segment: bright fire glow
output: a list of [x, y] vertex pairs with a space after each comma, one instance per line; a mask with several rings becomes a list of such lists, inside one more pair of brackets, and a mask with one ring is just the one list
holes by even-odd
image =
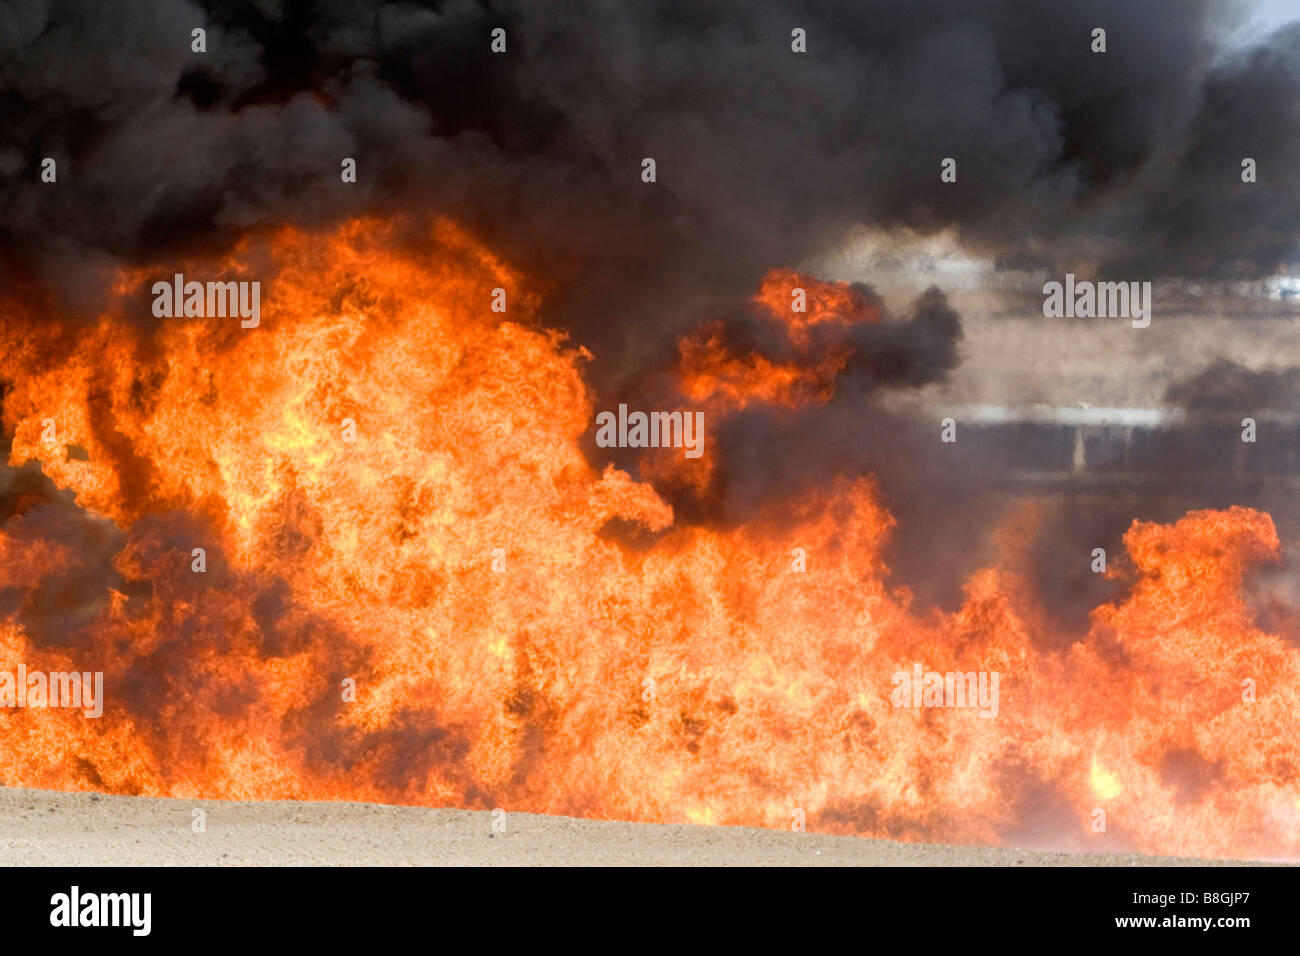
[[[58, 487], [76, 493], [77, 518], [49, 503], [20, 507], [0, 531], [0, 666], [105, 671], [106, 708], [99, 721], [68, 710], [12, 710], [0, 717], [0, 780], [4, 785], [230, 799], [342, 799], [516, 810], [626, 819], [787, 827], [799, 807], [813, 830], [931, 841], [1000, 843], [1045, 799], [1066, 822], [1058, 840], [1078, 847], [1235, 856], [1300, 854], [1300, 652], [1258, 628], [1242, 595], [1243, 574], [1281, 550], [1271, 517], [1248, 509], [1192, 513], [1172, 525], [1134, 523], [1125, 540], [1136, 576], [1124, 601], [1095, 610], [1091, 635], [1060, 654], [1039, 650], [1044, 617], [1023, 579], [996, 567], [976, 573], [956, 614], [915, 613], [906, 592], [886, 587], [881, 549], [895, 525], [869, 479], [832, 483], [814, 500], [774, 503], [770, 514], [732, 532], [681, 526], [655, 488], [611, 467], [594, 471], [579, 448], [595, 412], [582, 370], [590, 356], [546, 329], [532, 285], [445, 222], [419, 253], [398, 249], [383, 223], [356, 222], [324, 238], [290, 230], [246, 244], [205, 274], [264, 278], [262, 327], [244, 331], [234, 319], [141, 319], [139, 299], [124, 299], [88, 326], [58, 323], [12, 303], [0, 315], [4, 418], [15, 466], [35, 459]], [[682, 392], [724, 406], [823, 400], [844, 358], [766, 371], [711, 347], [708, 332], [683, 344]], [[999, 671], [1000, 711], [894, 708], [891, 676], [919, 662], [932, 671]], [[24, 625], [31, 602], [90, 575], [84, 538], [101, 518], [124, 535], [115, 573], [55, 640]], [[789, 332], [797, 342], [817, 323], [875, 321], [866, 304], [827, 284]], [[615, 517], [661, 533], [646, 548], [630, 549], [601, 531]], [[759, 294], [785, 315], [791, 274], [774, 273]], [[488, 309], [494, 287], [508, 290], [508, 321]], [[191, 572], [191, 548], [207, 548], [207, 573]], [[356, 702], [341, 700], [346, 677], [357, 680]], [[1107, 833], [1092, 831], [1095, 809], [1106, 810]], [[797, 548], [807, 551], [807, 572], [791, 570]], [[123, 290], [159, 277], [124, 275]], [[344, 420], [356, 421], [356, 442], [343, 441]]]

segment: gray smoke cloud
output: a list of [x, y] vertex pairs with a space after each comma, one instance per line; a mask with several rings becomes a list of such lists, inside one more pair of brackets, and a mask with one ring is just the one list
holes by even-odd
[[1300, 415], [1300, 369], [1250, 369], [1228, 359], [1219, 359], [1203, 370], [1170, 386], [1166, 393], [1166, 401], [1194, 412], [1209, 412], [1219, 414], [1248, 414], [1266, 410], [1283, 410]]

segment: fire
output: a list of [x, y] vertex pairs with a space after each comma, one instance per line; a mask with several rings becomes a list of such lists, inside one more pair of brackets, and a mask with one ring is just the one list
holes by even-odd
[[[756, 318], [779, 333], [776, 338], [784, 354], [771, 355], [749, 343], [732, 341], [731, 331], [724, 322], [710, 322], [678, 342], [678, 358], [673, 377], [676, 391], [694, 406], [703, 409], [714, 425], [749, 407], [764, 406], [770, 411], [826, 403], [835, 392], [837, 377], [844, 371], [853, 349], [840, 337], [856, 323], [875, 323], [881, 315], [863, 291], [846, 283], [825, 281], [787, 269], [771, 270], [751, 302]], [[686, 463], [665, 454], [645, 453], [640, 462], [641, 474], [663, 488], [690, 488], [698, 495], [707, 497], [716, 474], [716, 459], [707, 446], [700, 461]], [[820, 341], [814, 339], [813, 332], [819, 329], [826, 333]]]
[[[818, 327], [841, 331], [858, 322], [877, 322], [880, 314], [864, 293], [846, 283], [828, 282], [783, 269], [768, 273], [752, 302], [763, 319], [781, 329], [792, 356], [775, 359], [752, 349], [737, 352], [727, 341], [723, 323], [710, 323], [680, 342], [678, 375], [681, 392], [693, 401], [725, 413], [759, 403], [793, 407], [806, 403], [826, 401], [833, 393], [835, 376], [842, 372], [851, 350], [838, 341], [817, 349], [810, 332]], [[801, 309], [796, 309], [793, 294], [802, 295]]]
[[1100, 766], [1094, 761], [1090, 774], [1090, 780], [1093, 791], [1099, 799], [1111, 800], [1120, 795], [1121, 788], [1115, 776]]
[[[0, 725], [2, 784], [209, 798], [368, 800], [644, 820], [789, 827], [797, 809], [815, 830], [919, 840], [999, 842], [1017, 833], [1026, 809], [1050, 792], [1064, 828], [1050, 837], [1077, 847], [1214, 855], [1294, 855], [1300, 852], [1300, 652], [1257, 626], [1243, 595], [1243, 575], [1281, 550], [1270, 516], [1246, 509], [1194, 513], [1169, 526], [1135, 523], [1126, 539], [1135, 577], [1125, 600], [1095, 610], [1091, 635], [1060, 653], [1035, 640], [1046, 619], [1026, 584], [1004, 568], [979, 571], [956, 614], [916, 613], [906, 592], [886, 586], [882, 551], [895, 525], [870, 479], [835, 481], [814, 500], [777, 503], [744, 527], [722, 530], [684, 525], [654, 486], [612, 466], [593, 467], [580, 451], [595, 410], [582, 370], [592, 356], [542, 324], [542, 291], [447, 222], [414, 247], [383, 222], [356, 221], [324, 237], [293, 230], [249, 239], [222, 263], [185, 263], [184, 273], [264, 278], [260, 328], [198, 317], [141, 322], [137, 291], [153, 273], [123, 274], [116, 303], [88, 326], [49, 321], [30, 298], [6, 304], [0, 317], [4, 418], [14, 467], [35, 461], [56, 488], [17, 497], [0, 534], [0, 666], [104, 672], [104, 717], [60, 709], [7, 710]], [[715, 410], [750, 402], [758, 380], [763, 402], [815, 401], [833, 387], [843, 354], [783, 369], [749, 365], [704, 332], [683, 345], [680, 388]], [[918, 665], [939, 673], [999, 673], [999, 711], [895, 706], [893, 677]], [[773, 274], [759, 293], [800, 350], [818, 325], [876, 320], [869, 302], [849, 288], [811, 281], [807, 317], [784, 318], [793, 274]], [[642, 527], [652, 542], [633, 548], [605, 533], [612, 520]], [[511, 303], [504, 317], [488, 308], [497, 287]]]

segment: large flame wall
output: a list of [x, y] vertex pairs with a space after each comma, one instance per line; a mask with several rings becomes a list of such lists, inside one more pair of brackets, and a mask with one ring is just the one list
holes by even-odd
[[[248, 241], [226, 261], [187, 267], [195, 277], [264, 279], [262, 327], [242, 330], [237, 319], [152, 319], [135, 291], [159, 275], [124, 274], [119, 301], [90, 325], [56, 321], [25, 299], [3, 307], [0, 361], [12, 466], [37, 461], [56, 486], [75, 494], [75, 509], [48, 496], [17, 496], [0, 537], [0, 668], [103, 670], [107, 704], [99, 721], [70, 710], [12, 710], [0, 715], [0, 784], [171, 796], [374, 800], [633, 819], [788, 827], [801, 808], [811, 829], [918, 840], [994, 842], [1015, 838], [1079, 847], [1219, 855], [1295, 855], [1300, 847], [1300, 652], [1256, 627], [1242, 593], [1243, 574], [1280, 551], [1271, 517], [1248, 509], [1192, 513], [1171, 526], [1135, 523], [1126, 538], [1133, 581], [1123, 601], [1096, 609], [1089, 638], [1057, 654], [1033, 639], [1048, 621], [1022, 580], [999, 568], [974, 575], [958, 613], [919, 615], [885, 580], [881, 545], [897, 529], [869, 479], [830, 482], [815, 500], [785, 501], [735, 531], [682, 526], [654, 488], [612, 467], [594, 471], [579, 444], [595, 414], [582, 369], [593, 357], [546, 329], [535, 314], [542, 291], [444, 222], [426, 243], [404, 248], [381, 223], [356, 222], [324, 238], [293, 231]], [[999, 711], [894, 708], [891, 676], [919, 662], [930, 671], [999, 671]], [[707, 329], [682, 348], [711, 360], [682, 377], [684, 393], [743, 405], [753, 369], [710, 353]], [[801, 378], [788, 369], [776, 396], [826, 394], [837, 368], [835, 355]], [[635, 546], [607, 532], [612, 518], [654, 534]], [[34, 606], [69, 608], [56, 629], [34, 627]], [[97, 575], [88, 539], [110, 539], [111, 568]], [[806, 321], [874, 320], [860, 308], [846, 320], [831, 306]], [[508, 290], [505, 317], [488, 309], [495, 287]], [[191, 570], [194, 547], [206, 548], [207, 571]], [[807, 571], [793, 570], [793, 549], [807, 552]], [[356, 701], [343, 700], [345, 679], [356, 680]]]

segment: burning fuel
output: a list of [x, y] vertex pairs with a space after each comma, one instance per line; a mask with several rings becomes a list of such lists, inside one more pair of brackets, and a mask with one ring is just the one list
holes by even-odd
[[[1125, 593], [1094, 610], [1088, 635], [1052, 649], [1042, 605], [1021, 573], [989, 565], [968, 579], [963, 605], [952, 612], [916, 609], [908, 590], [888, 584], [883, 552], [898, 528], [871, 479], [841, 480], [800, 501], [775, 501], [744, 525], [714, 528], [682, 521], [652, 483], [583, 453], [597, 414], [583, 372], [595, 356], [546, 327], [544, 311], [491, 312], [492, 289], [506, 287], [517, 304], [539, 301], [531, 278], [510, 269], [461, 228], [439, 221], [415, 252], [380, 221], [357, 221], [323, 235], [288, 229], [243, 244], [227, 260], [185, 267], [237, 273], [259, 260], [275, 283], [259, 328], [181, 315], [148, 328], [133, 317], [148, 270], [119, 276], [120, 298], [83, 327], [31, 321], [40, 304], [11, 299], [3, 309], [4, 422], [14, 467], [38, 462], [51, 486], [19, 499], [0, 536], [0, 573], [11, 602], [0, 637], [4, 658], [46, 670], [101, 670], [112, 693], [97, 721], [68, 710], [12, 710], [0, 724], [4, 785], [198, 797], [347, 799], [563, 813], [608, 818], [785, 826], [798, 806], [811, 830], [922, 840], [1001, 842], [1048, 792], [1056, 807], [1047, 836], [1059, 844], [1207, 855], [1290, 854], [1300, 850], [1300, 652], [1259, 624], [1242, 587], [1246, 574], [1281, 551], [1272, 518], [1249, 508], [1194, 512], [1171, 524], [1135, 522], [1126, 534]], [[684, 345], [675, 381], [716, 413], [823, 402], [848, 360], [816, 358], [812, 373], [747, 364], [754, 387], [739, 393], [722, 340], [710, 351]], [[932, 672], [967, 690], [967, 706], [895, 707], [896, 680], [919, 663], [924, 705]], [[828, 299], [790, 332], [876, 320], [851, 295], [801, 279]], [[34, 600], [76, 586], [76, 611], [57, 638], [37, 638]], [[102, 526], [120, 536], [102, 564], [68, 541]], [[709, 466], [671, 448], [649, 449], [679, 469]], [[615, 524], [641, 529], [636, 546], [608, 533]], [[45, 418], [56, 422], [56, 444], [40, 441]]]

